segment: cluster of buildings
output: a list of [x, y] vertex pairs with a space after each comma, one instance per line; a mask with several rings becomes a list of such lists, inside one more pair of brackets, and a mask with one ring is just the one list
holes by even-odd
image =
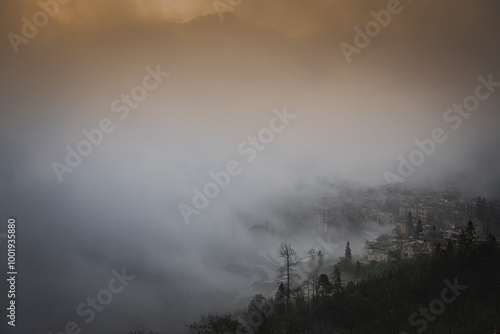
[[449, 193], [427, 192], [420, 195], [410, 191], [404, 191], [399, 196], [397, 217], [393, 212], [379, 212], [379, 223], [395, 222], [390, 236], [366, 243], [366, 260], [380, 262], [396, 256], [409, 257], [422, 252], [432, 252], [437, 245], [446, 246], [450, 240], [455, 245], [459, 243], [460, 236], [465, 230], [469, 221], [473, 222], [476, 234], [478, 238], [484, 237], [486, 233], [483, 222], [479, 221], [476, 201], [467, 201], [461, 198], [459, 194]]
[[[488, 226], [478, 218], [479, 214], [476, 199], [470, 200], [463, 199], [458, 191], [446, 191], [442, 192], [430, 191], [418, 193], [409, 190], [403, 191], [387, 187], [379, 187], [360, 190], [350, 190], [344, 194], [340, 191], [340, 195], [320, 198], [315, 204], [315, 229], [329, 239], [333, 235], [342, 239], [349, 231], [354, 233], [356, 228], [362, 228], [368, 225], [378, 225], [392, 228], [391, 232], [380, 236], [376, 239], [366, 243], [366, 261], [386, 261], [392, 256], [412, 256], [419, 252], [431, 252], [436, 245], [441, 244], [444, 248], [450, 240], [457, 245], [461, 232], [466, 228], [468, 221], [473, 221], [477, 237], [482, 238], [486, 236]], [[412, 219], [408, 221], [410, 211]]]

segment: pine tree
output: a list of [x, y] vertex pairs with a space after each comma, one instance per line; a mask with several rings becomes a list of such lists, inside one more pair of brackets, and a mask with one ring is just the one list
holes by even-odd
[[408, 213], [407, 220], [407, 236], [409, 237], [413, 235], [413, 218], [411, 210], [411, 208]]
[[345, 252], [345, 259], [349, 262], [347, 263], [351, 263], [352, 261], [352, 253], [350, 247], [350, 243], [348, 240], [346, 245]]
[[361, 273], [361, 265], [359, 261], [356, 261], [355, 273], [356, 283], [358, 283], [360, 279]]
[[467, 226], [460, 236], [460, 243], [459, 245], [461, 249], [471, 250], [476, 244], [477, 241], [475, 229], [472, 221], [469, 221]]
[[334, 265], [334, 267], [332, 273], [332, 281], [333, 289], [336, 295], [340, 294], [340, 292], [342, 289], [343, 284], [342, 281], [340, 269], [338, 265]]
[[332, 285], [327, 275], [325, 274], [321, 274], [318, 279], [318, 287], [319, 285], [320, 292], [322, 295], [327, 294], [327, 295], [331, 293], [332, 289]]
[[419, 238], [418, 237], [421, 232], [423, 232], [423, 228], [420, 218], [418, 220], [417, 226], [415, 232], [415, 238]]

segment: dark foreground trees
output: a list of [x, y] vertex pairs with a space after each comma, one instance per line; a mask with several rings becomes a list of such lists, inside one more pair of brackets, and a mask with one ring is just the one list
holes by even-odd
[[249, 333], [245, 326], [229, 314], [225, 314], [220, 316], [216, 315], [209, 315], [205, 321], [201, 323], [196, 322], [190, 325], [186, 325], [191, 329], [191, 331], [197, 334], [240, 334]]
[[[316, 286], [319, 294], [305, 295], [298, 285], [288, 285], [287, 275], [283, 275], [278, 291], [272, 298], [254, 297], [246, 312], [254, 311], [254, 317], [259, 319], [250, 326], [240, 328], [240, 334], [246, 328], [257, 334], [292, 333], [347, 333], [351, 334], [378, 333], [489, 333], [495, 323], [500, 323], [500, 249], [497, 240], [491, 235], [484, 241], [475, 240], [471, 226], [464, 234], [464, 242], [459, 246], [437, 248], [432, 254], [420, 253], [413, 258], [366, 264], [358, 263], [347, 268], [339, 263], [318, 273]], [[282, 273], [292, 273], [293, 264], [297, 259], [290, 245], [284, 244], [280, 248], [284, 263]], [[232, 319], [238, 319], [236, 313]]]

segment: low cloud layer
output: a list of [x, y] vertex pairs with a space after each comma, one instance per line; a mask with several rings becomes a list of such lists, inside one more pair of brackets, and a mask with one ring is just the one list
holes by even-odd
[[[500, 138], [498, 133], [500, 90], [496, 88], [455, 131], [443, 117], [446, 111], [475, 93], [479, 75], [500, 83], [497, 2], [486, 1], [401, 2], [405, 9], [348, 64], [338, 45], [342, 42], [354, 43], [354, 26], [362, 27], [373, 18], [369, 11], [387, 8], [387, 2], [293, 1], [244, 1], [221, 21], [209, 1], [176, 2], [158, 1], [71, 1], [16, 54], [6, 37], [0, 46], [2, 66], [0, 132], [2, 191], [0, 209], [4, 217], [15, 216], [19, 223], [19, 332], [60, 332], [68, 321], [77, 321], [85, 333], [123, 333], [135, 328], [151, 328], [163, 333], [178, 333], [207, 311], [232, 310], [253, 293], [267, 291], [276, 265], [276, 248], [287, 238], [302, 256], [311, 248], [321, 248], [313, 232], [313, 206], [321, 197], [338, 195], [338, 186], [347, 181], [364, 186], [385, 185], [384, 171], [397, 171], [399, 155], [407, 160], [419, 141], [430, 138], [434, 129], [442, 128], [448, 137], [404, 183], [441, 190], [449, 184], [461, 186], [464, 196], [498, 197], [500, 161], [493, 151]], [[230, 160], [239, 161], [243, 170], [187, 225], [178, 209], [181, 203], [192, 204], [194, 190], [212, 181], [210, 173], [224, 170]], [[123, 268], [136, 277], [89, 325], [74, 311], [79, 304], [108, 286], [112, 272]], [[52, 165], [54, 161], [66, 165], [67, 145], [76, 151], [86, 132], [99, 128], [102, 119], [109, 119], [115, 127], [60, 183]], [[285, 108], [297, 117], [262, 148], [250, 163], [237, 147], [270, 126], [273, 110]], [[40, 8], [36, 2], [1, 2], [1, 33], [20, 32], [22, 15], [29, 17]], [[342, 235], [332, 243], [333, 259], [343, 254], [345, 238], [349, 238], [355, 254], [361, 253], [364, 242], [385, 231], [369, 230], [355, 235]], [[171, 74], [142, 98], [143, 78], [155, 67]], [[142, 101], [129, 107], [129, 115], [113, 110], [114, 101], [135, 95]], [[276, 233], [266, 237], [252, 237], [250, 227], [268, 223]], [[291, 231], [290, 224], [305, 228]]]

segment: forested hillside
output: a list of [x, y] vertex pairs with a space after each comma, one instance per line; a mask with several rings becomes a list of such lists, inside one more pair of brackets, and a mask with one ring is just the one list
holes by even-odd
[[477, 241], [471, 229], [462, 234], [459, 246], [450, 243], [445, 247], [437, 247], [433, 254], [419, 253], [413, 258], [366, 264], [354, 263], [349, 253], [331, 268], [324, 268], [321, 273], [317, 271], [318, 257], [310, 263], [311, 271], [307, 278], [300, 281], [294, 268], [297, 258], [290, 244], [283, 243], [279, 251], [283, 265], [277, 278], [278, 292], [269, 298], [259, 295], [254, 296], [246, 309], [231, 314], [203, 316], [202, 321], [189, 325], [193, 333], [351, 333], [491, 333], [500, 318], [500, 249], [496, 238], [490, 234], [486, 240]]

